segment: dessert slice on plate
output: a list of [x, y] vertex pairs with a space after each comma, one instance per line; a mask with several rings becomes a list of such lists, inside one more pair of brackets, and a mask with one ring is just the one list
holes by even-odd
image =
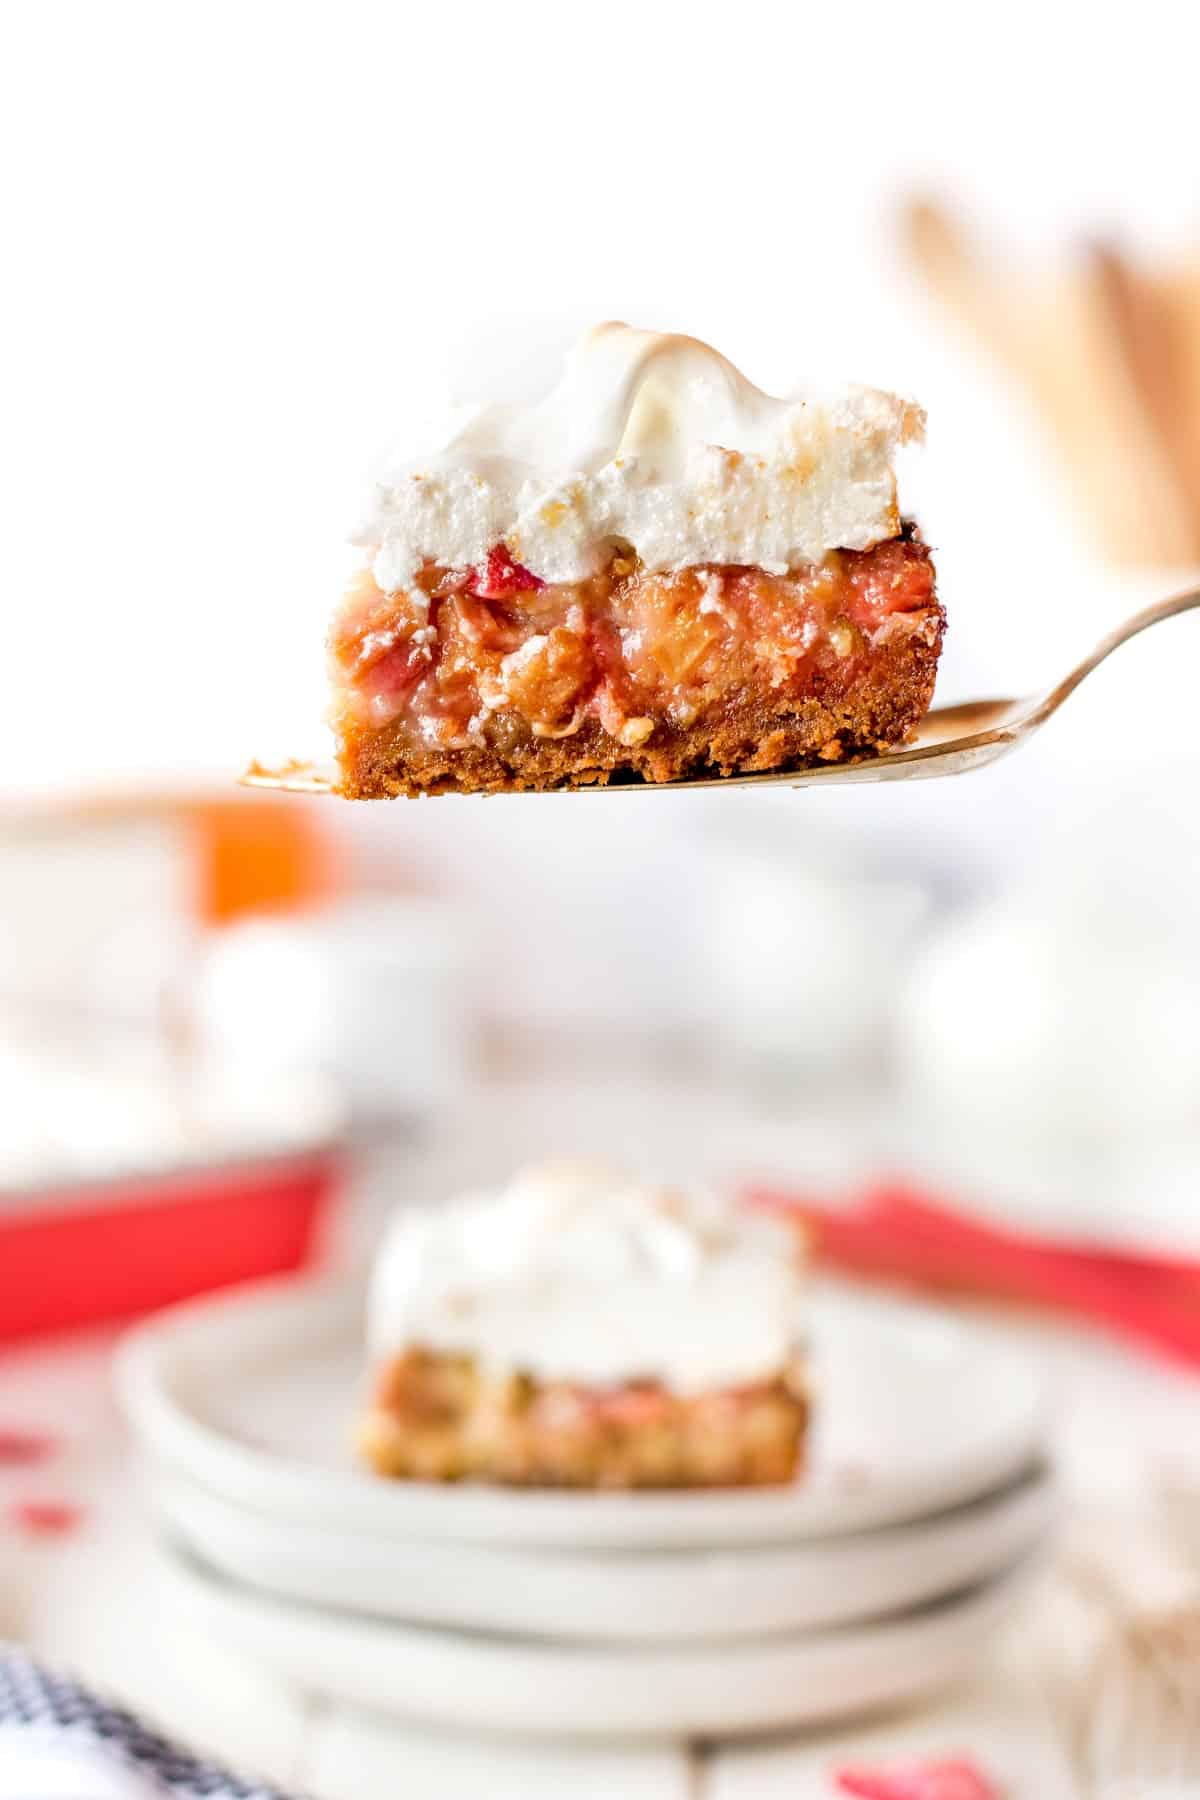
[[912, 404], [866, 387], [771, 398], [715, 351], [695, 339], [604, 324], [575, 346], [560, 384], [529, 409], [492, 405], [471, 412], [427, 455], [402, 458], [383, 472], [356, 540], [365, 554], [329, 635], [341, 790], [351, 797], [562, 786], [786, 769], [870, 754], [904, 742], [930, 704], [944, 627], [928, 548], [898, 510], [894, 462], [898, 447], [921, 436], [924, 415]]
[[639, 1186], [603, 1168], [568, 1163], [527, 1171], [498, 1193], [470, 1196], [442, 1209], [404, 1209], [379, 1252], [370, 1298], [371, 1391], [356, 1434], [362, 1456], [382, 1475], [440, 1481], [463, 1480], [575, 1488], [716, 1487], [787, 1482], [800, 1465], [808, 1409], [799, 1325], [804, 1244], [795, 1227], [667, 1190]]

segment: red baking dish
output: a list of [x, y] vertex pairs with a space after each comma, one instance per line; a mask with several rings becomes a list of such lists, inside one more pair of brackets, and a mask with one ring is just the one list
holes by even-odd
[[0, 1197], [0, 1341], [132, 1316], [218, 1287], [308, 1266], [319, 1253], [321, 1223], [341, 1184], [343, 1157], [336, 1147], [303, 1150], [89, 1184]]

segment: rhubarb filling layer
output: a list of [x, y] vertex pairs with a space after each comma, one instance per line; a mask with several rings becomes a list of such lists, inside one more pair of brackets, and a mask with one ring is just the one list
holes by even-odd
[[692, 773], [764, 769], [867, 753], [904, 740], [929, 704], [944, 625], [928, 549], [911, 528], [867, 551], [832, 551], [822, 562], [779, 575], [748, 566], [703, 565], [666, 573], [647, 573], [632, 554], [615, 553], [599, 574], [574, 584], [545, 584], [497, 545], [480, 568], [452, 569], [428, 564], [403, 592], [383, 593], [368, 568], [360, 572], [344, 600], [329, 641], [334, 689], [333, 719], [346, 792], [363, 796], [444, 787], [549, 786], [625, 775], [665, 781]]
[[789, 1481], [799, 1469], [807, 1412], [802, 1370], [755, 1384], [680, 1397], [655, 1382], [633, 1382], [605, 1389], [485, 1371], [472, 1357], [414, 1349], [391, 1360], [379, 1373], [371, 1402], [358, 1428], [359, 1451], [376, 1472], [389, 1477], [443, 1481], [480, 1480], [517, 1485], [616, 1488], [762, 1485]]

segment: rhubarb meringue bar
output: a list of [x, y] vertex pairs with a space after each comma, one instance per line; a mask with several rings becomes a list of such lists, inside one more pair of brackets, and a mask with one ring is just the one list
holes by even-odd
[[777, 770], [873, 754], [906, 741], [931, 700], [944, 627], [928, 548], [897, 508], [896, 451], [921, 435], [924, 417], [915, 405], [866, 387], [771, 398], [698, 340], [605, 324], [574, 348], [558, 386], [529, 408], [492, 405], [468, 412], [424, 455], [404, 456], [384, 468], [355, 541], [364, 554], [329, 635], [341, 791], [352, 797], [561, 786]]
[[570, 1164], [529, 1169], [496, 1193], [472, 1195], [441, 1209], [408, 1208], [397, 1217], [377, 1259], [369, 1303], [370, 1391], [357, 1431], [360, 1453], [379, 1475], [400, 1478], [582, 1488], [661, 1488], [757, 1485], [789, 1481], [800, 1467], [807, 1415], [800, 1310], [804, 1245], [795, 1227], [665, 1189], [642, 1186], [604, 1168]]

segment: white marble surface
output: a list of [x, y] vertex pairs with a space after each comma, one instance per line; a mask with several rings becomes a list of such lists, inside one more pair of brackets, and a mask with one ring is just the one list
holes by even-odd
[[[66, 1439], [62, 1452], [38, 1468], [0, 1470], [0, 1629], [49, 1659], [65, 1663], [208, 1752], [325, 1800], [386, 1800], [396, 1793], [439, 1797], [622, 1796], [622, 1800], [805, 1800], [829, 1793], [828, 1769], [842, 1757], [968, 1749], [1004, 1779], [1012, 1799], [1056, 1800], [1074, 1794], [1066, 1754], [1067, 1699], [1090, 1638], [1091, 1620], [1059, 1569], [1048, 1575], [982, 1672], [938, 1705], [847, 1731], [724, 1745], [605, 1748], [469, 1739], [389, 1724], [278, 1684], [223, 1650], [185, 1638], [158, 1600], [148, 1533], [123, 1429], [110, 1400], [107, 1333], [12, 1351], [0, 1361], [0, 1424], [55, 1427]], [[1187, 1379], [1072, 1331], [1014, 1322], [1012, 1330], [1043, 1347], [1063, 1395], [1063, 1457], [1073, 1501], [1066, 1553], [1097, 1552], [1128, 1573], [1147, 1602], [1181, 1593], [1190, 1578], [1163, 1543], [1148, 1488], [1156, 1460], [1173, 1454], [1195, 1400]], [[26, 1497], [66, 1498], [86, 1508], [80, 1528], [59, 1538], [32, 1539], [11, 1524], [11, 1505]]]

